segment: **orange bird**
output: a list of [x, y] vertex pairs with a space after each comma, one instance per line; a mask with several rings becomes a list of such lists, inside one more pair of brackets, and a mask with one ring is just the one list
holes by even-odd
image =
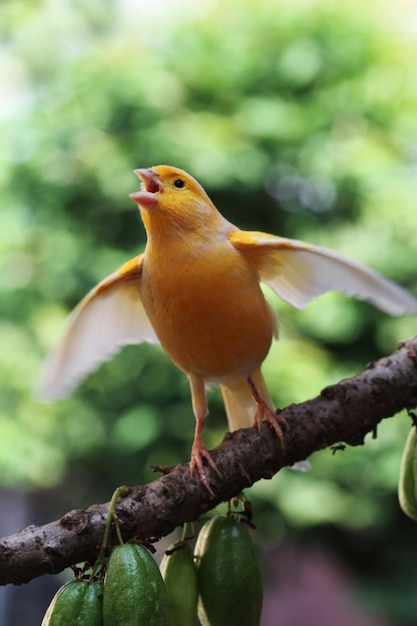
[[161, 344], [170, 358], [189, 378], [196, 428], [191, 453], [191, 473], [196, 468], [203, 483], [210, 489], [203, 461], [216, 468], [202, 440], [202, 427], [208, 412], [205, 388], [209, 384], [218, 384], [222, 390], [230, 431], [268, 420], [281, 438], [280, 417], [274, 411], [261, 371], [261, 366], [278, 331], [278, 322], [260, 287], [260, 281], [270, 286], [281, 298], [300, 310], [311, 300], [328, 290], [338, 290], [371, 302], [381, 309], [393, 315], [417, 312], [417, 299], [401, 287], [374, 272], [327, 249], [302, 242], [260, 232], [242, 231], [225, 219], [216, 208], [200, 184], [184, 170], [164, 165], [134, 171], [142, 182], [142, 189], [129, 196], [138, 204], [147, 235], [146, 251], [129, 261], [100, 283], [82, 300], [69, 317], [61, 343], [47, 360], [38, 391], [39, 400], [53, 400], [65, 396], [90, 372], [124, 345], [145, 342]]

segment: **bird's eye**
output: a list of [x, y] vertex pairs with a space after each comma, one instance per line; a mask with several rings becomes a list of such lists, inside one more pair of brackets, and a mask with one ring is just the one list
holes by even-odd
[[181, 189], [185, 187], [185, 183], [182, 179], [178, 179], [174, 181], [174, 186], [179, 189]]

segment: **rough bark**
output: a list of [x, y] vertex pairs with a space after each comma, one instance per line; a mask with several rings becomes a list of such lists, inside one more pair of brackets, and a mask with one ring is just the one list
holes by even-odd
[[[396, 353], [369, 365], [361, 374], [324, 389], [318, 397], [300, 404], [292, 404], [280, 412], [287, 422], [283, 445], [266, 422], [259, 432], [254, 428], [228, 433], [221, 444], [211, 452], [222, 477], [208, 469], [214, 497], [200, 483], [197, 476], [190, 477], [188, 463], [172, 468], [161, 468], [164, 476], [147, 485], [129, 488], [127, 496], [119, 502], [117, 513], [124, 538], [144, 539], [164, 536], [183, 523], [194, 520], [221, 502], [229, 499], [262, 478], [270, 478], [283, 467], [307, 458], [313, 452], [341, 442], [354, 446], [362, 445], [366, 434], [375, 430], [379, 422], [403, 409], [412, 410], [417, 404], [417, 336], [399, 347]], [[85, 561], [94, 562], [103, 537], [103, 530], [108, 508], [107, 503], [92, 506], [85, 510], [72, 510], [60, 519], [40, 527], [31, 526], [0, 541], [0, 584], [21, 584], [43, 574], [59, 572], [69, 565]]]

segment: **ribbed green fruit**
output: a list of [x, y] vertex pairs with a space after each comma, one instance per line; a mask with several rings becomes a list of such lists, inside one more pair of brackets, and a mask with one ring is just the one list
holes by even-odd
[[95, 582], [79, 581], [75, 580], [66, 584], [58, 590], [51, 602], [43, 619], [41, 626], [102, 626], [103, 622], [103, 583]]
[[398, 491], [398, 496], [401, 507], [405, 514], [417, 521], [417, 436], [416, 427], [413, 426], [408, 436], [403, 453], [401, 464]]
[[259, 557], [248, 528], [231, 517], [217, 517], [212, 519], [203, 526], [196, 541], [195, 552], [199, 590], [198, 616], [203, 626], [259, 626], [262, 609], [263, 591], [262, 573]]
[[124, 544], [115, 548], [111, 554], [109, 561], [104, 584], [104, 593], [103, 608], [104, 626], [169, 626], [167, 592], [157, 564], [147, 549], [139, 544]]
[[197, 573], [193, 558], [193, 553], [190, 547], [185, 543], [180, 547], [171, 546], [169, 550], [170, 554], [165, 554], [159, 567], [167, 589], [170, 626], [195, 626], [197, 621], [197, 612], [198, 592]]

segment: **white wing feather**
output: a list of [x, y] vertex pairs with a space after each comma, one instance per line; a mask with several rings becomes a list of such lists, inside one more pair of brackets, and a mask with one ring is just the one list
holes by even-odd
[[325, 248], [307, 244], [301, 241], [267, 235], [262, 233], [252, 233], [237, 231], [231, 237], [231, 241], [238, 249], [252, 251], [256, 254], [255, 260], [262, 281], [271, 287], [279, 297], [299, 309], [304, 308], [307, 303], [329, 290], [337, 290], [360, 299], [369, 301], [382, 310], [392, 315], [399, 315], [417, 312], [417, 298], [407, 290], [380, 275], [376, 272], [337, 253]]
[[[46, 360], [35, 395], [37, 400], [50, 401], [64, 397], [89, 373], [114, 354], [124, 345], [146, 342], [151, 343], [160, 343], [146, 314], [140, 298], [138, 279], [117, 282], [117, 274], [113, 274], [103, 281], [84, 298], [69, 316], [61, 341], [57, 348]], [[112, 285], [105, 289], [100, 289], [108, 284]]]

